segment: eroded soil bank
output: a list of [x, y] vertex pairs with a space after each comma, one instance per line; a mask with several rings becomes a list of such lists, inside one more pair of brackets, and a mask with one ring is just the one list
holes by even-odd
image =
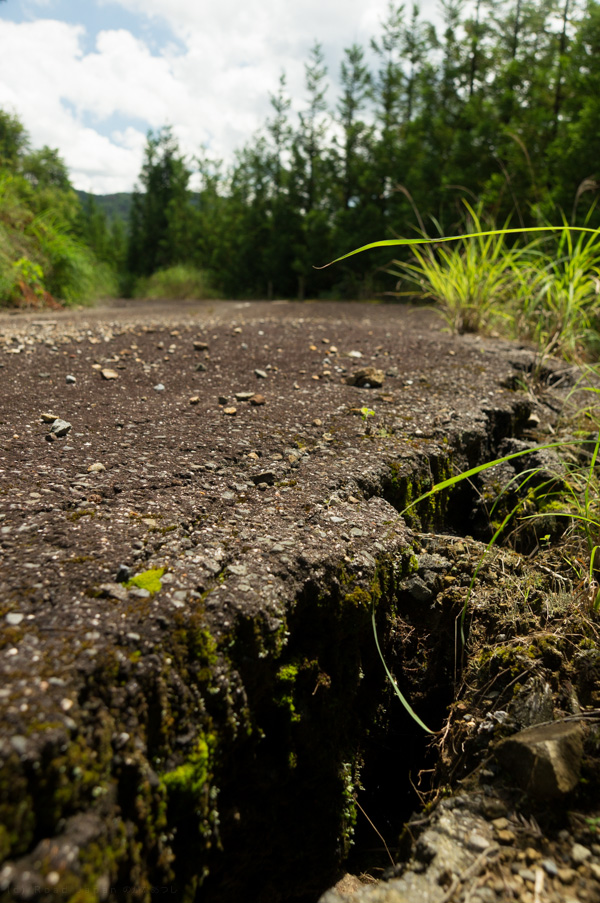
[[[0, 900], [148, 901], [158, 893], [188, 901], [316, 901], [347, 867], [381, 876], [387, 855], [370, 819], [390, 847], [395, 866], [374, 888], [351, 878], [323, 899], [448, 900], [481, 891], [561, 899], [599, 899], [593, 831], [596, 800], [594, 710], [599, 701], [595, 626], [568, 578], [506, 550], [490, 558], [477, 577], [469, 659], [456, 647], [456, 624], [483, 547], [469, 536], [486, 538], [487, 516], [474, 486], [423, 503], [406, 522], [397, 513], [438, 479], [514, 449], [513, 438], [531, 442], [553, 428], [573, 376], [555, 364], [536, 394], [521, 388], [535, 361], [529, 350], [489, 339], [447, 336], [432, 313], [402, 308], [339, 304], [236, 304], [232, 302], [0, 318], [0, 509], [1, 581]], [[568, 716], [586, 723], [575, 788], [561, 790], [551, 809], [564, 814], [535, 835], [528, 798], [507, 766], [487, 762], [490, 743], [532, 724]], [[436, 769], [420, 789], [452, 788], [478, 765], [480, 774], [461, 803], [443, 804], [469, 823], [464, 842], [443, 866], [430, 836], [442, 807], [418, 815], [398, 844], [403, 825], [420, 804], [414, 785], [421, 770]], [[372, 611], [384, 657], [419, 715], [436, 734], [432, 745], [396, 700], [378, 656], [372, 626]], [[560, 861], [552, 837], [566, 856], [575, 843], [588, 851], [580, 862]], [[579, 829], [564, 820], [571, 804], [579, 806]], [[537, 851], [556, 866], [542, 870], [531, 857]], [[576, 793], [586, 781], [585, 803]]]

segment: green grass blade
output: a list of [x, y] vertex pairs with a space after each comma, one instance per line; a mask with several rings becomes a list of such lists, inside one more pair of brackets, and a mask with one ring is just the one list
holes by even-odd
[[585, 440], [570, 440], [551, 443], [527, 449], [504, 456], [470, 469], [436, 484], [428, 491], [420, 496], [398, 513], [402, 516], [413, 507], [428, 498], [435, 493], [451, 487], [463, 480], [469, 478], [498, 465], [510, 460], [518, 458], [535, 452], [552, 448], [563, 447], [567, 445], [580, 444]]
[[419, 726], [428, 733], [432, 734], [435, 732], [428, 728], [414, 711], [400, 690], [395, 680], [388, 667], [380, 647], [377, 633], [375, 617], [375, 610], [373, 606], [372, 613], [372, 623], [374, 636], [377, 650], [387, 675], [397, 696], [408, 713]]
[[424, 245], [437, 244], [474, 238], [538, 232], [559, 232], [567, 230], [600, 235], [600, 231], [588, 227], [566, 226], [537, 226], [526, 228], [507, 228], [495, 230], [481, 231], [459, 235], [433, 238], [389, 239], [372, 242], [339, 257], [322, 266], [312, 268], [319, 270], [323, 269], [357, 254], [371, 249], [388, 247]]

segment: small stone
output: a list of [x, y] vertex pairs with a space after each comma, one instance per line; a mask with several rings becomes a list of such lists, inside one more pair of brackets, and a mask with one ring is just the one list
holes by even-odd
[[161, 382], [153, 387], [154, 391], [158, 392], [162, 392], [165, 391], [165, 387]]
[[56, 438], [56, 436], [52, 433], [48, 433], [45, 437], [46, 441], [50, 443], [54, 442]]
[[263, 379], [267, 379], [269, 377], [268, 376], [267, 372], [261, 369], [255, 369], [254, 372], [257, 378]]
[[54, 887], [59, 883], [60, 879], [60, 874], [56, 871], [50, 871], [46, 876], [45, 880], [49, 886]]
[[251, 478], [254, 484], [259, 486], [264, 483], [264, 484], [271, 485], [275, 482], [276, 474], [272, 471], [265, 471], [258, 474], [251, 476]]
[[550, 877], [556, 877], [558, 874], [558, 869], [556, 864], [553, 860], [546, 858], [548, 859], [543, 859], [540, 863], [540, 865], [546, 872]]
[[123, 564], [121, 564], [118, 569], [116, 576], [117, 583], [124, 583], [128, 581], [132, 576], [132, 572], [131, 568]]
[[223, 412], [224, 414], [230, 416], [235, 416], [237, 412], [236, 408], [232, 406], [231, 406], [223, 408]]
[[194, 350], [199, 351], [204, 351], [208, 350], [209, 346], [207, 342], [201, 341], [195, 341], [194, 340], [193, 345]]
[[20, 613], [16, 612], [9, 612], [5, 617], [6, 623], [10, 626], [17, 626], [24, 620], [24, 615]]
[[583, 751], [583, 735], [579, 725], [571, 723], [557, 723], [535, 726], [524, 730], [500, 742], [496, 749], [496, 755], [501, 765], [505, 767], [519, 786], [531, 796], [538, 799], [554, 799], [562, 797], [572, 791], [578, 785]]
[[196, 365], [195, 370], [197, 372], [206, 372], [207, 368], [207, 366], [203, 363], [201, 362]]
[[592, 855], [591, 850], [584, 846], [576, 842], [572, 847], [571, 852], [571, 858], [574, 863], [578, 865], [582, 864], [588, 860]]
[[56, 419], [53, 423], [51, 427], [51, 433], [58, 437], [62, 437], [68, 434], [72, 427], [70, 423], [61, 419]]
[[266, 400], [264, 396], [260, 394], [254, 394], [250, 399], [250, 404], [256, 406], [260, 406], [265, 404]]
[[352, 350], [348, 352], [348, 356], [352, 358], [362, 358], [362, 355], [363, 356], [361, 352], [356, 350]]
[[499, 830], [497, 833], [498, 842], [504, 845], [508, 845], [514, 843], [516, 840], [516, 836], [513, 831], [509, 830]]
[[19, 735], [14, 735], [10, 741], [11, 745], [15, 750], [18, 754], [22, 755], [26, 752], [27, 748], [27, 741], [25, 736]]
[[196, 395], [189, 398], [189, 404], [193, 405], [197, 405], [200, 401], [200, 397]]
[[503, 817], [500, 817], [493, 820], [492, 823], [496, 830], [506, 830], [509, 826], [509, 822], [507, 818]]
[[72, 708], [74, 704], [73, 700], [72, 700], [68, 698], [63, 698], [61, 701], [60, 705], [63, 711], [68, 712]]
[[70, 374], [68, 375], [67, 375], [65, 380], [67, 384], [75, 384], [76, 382], [76, 377]]
[[88, 473], [97, 473], [105, 471], [106, 469], [105, 465], [100, 462], [96, 462], [92, 464], [87, 468]]
[[372, 367], [368, 367], [361, 370], [357, 371], [352, 375], [346, 378], [346, 384], [364, 388], [377, 388], [382, 386], [385, 379], [385, 375], [383, 371]]
[[248, 401], [253, 398], [255, 394], [254, 392], [241, 391], [234, 394], [237, 401]]
[[315, 418], [313, 421], [313, 425], [319, 427], [321, 427], [323, 424], [322, 420], [318, 418]]
[[559, 868], [557, 871], [557, 875], [560, 881], [565, 884], [569, 884], [576, 880], [579, 874], [573, 869], [567, 868]]
[[119, 374], [113, 369], [109, 368], [105, 368], [101, 370], [101, 375], [103, 379], [108, 380], [115, 380], [119, 378]]
[[120, 583], [114, 582], [116, 583], [108, 583], [100, 585], [99, 589], [102, 595], [123, 602], [127, 600], [127, 590]]
[[474, 831], [469, 835], [468, 844], [470, 848], [477, 852], [481, 852], [487, 849], [490, 845], [490, 841], [486, 838]]
[[56, 415], [51, 413], [42, 413], [40, 418], [42, 422], [47, 423], [52, 423], [56, 420], [58, 419]]
[[536, 879], [535, 873], [530, 869], [519, 869], [518, 874], [523, 880], [528, 881], [534, 883]]
[[133, 586], [129, 591], [129, 596], [135, 598], [141, 599], [145, 599], [150, 597], [150, 593], [147, 589]]

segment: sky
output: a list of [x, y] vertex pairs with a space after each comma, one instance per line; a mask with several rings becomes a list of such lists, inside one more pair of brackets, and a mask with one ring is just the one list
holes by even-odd
[[[231, 163], [235, 150], [248, 142], [270, 114], [270, 96], [277, 91], [280, 74], [285, 72], [294, 111], [301, 109], [304, 96], [304, 66], [315, 40], [321, 43], [329, 69], [328, 100], [336, 101], [338, 74], [344, 48], [356, 42], [367, 48], [371, 37], [379, 35], [389, 0], [8, 0], [0, 3], [0, 108], [18, 116], [29, 133], [32, 147], [56, 147], [68, 167], [74, 188], [101, 194], [132, 190], [140, 170], [148, 130], [171, 125], [183, 152], [192, 157], [204, 148], [209, 155]], [[423, 18], [436, 21], [438, 0], [420, 0]]]

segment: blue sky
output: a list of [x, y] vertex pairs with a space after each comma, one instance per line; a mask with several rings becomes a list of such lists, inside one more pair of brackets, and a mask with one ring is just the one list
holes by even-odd
[[[35, 148], [45, 144], [58, 149], [68, 165], [75, 187], [100, 193], [131, 190], [140, 170], [147, 130], [171, 124], [183, 150], [191, 156], [204, 146], [213, 155], [230, 162], [236, 148], [247, 142], [269, 113], [269, 95], [276, 91], [280, 72], [285, 70], [294, 110], [302, 108], [304, 62], [315, 39], [321, 42], [331, 71], [330, 102], [335, 102], [337, 75], [344, 48], [356, 41], [367, 47], [370, 37], [378, 34], [389, 0], [237, 0], [9, 0], [0, 4], [0, 107], [20, 116]], [[437, 0], [420, 0], [423, 16], [434, 17]]]

